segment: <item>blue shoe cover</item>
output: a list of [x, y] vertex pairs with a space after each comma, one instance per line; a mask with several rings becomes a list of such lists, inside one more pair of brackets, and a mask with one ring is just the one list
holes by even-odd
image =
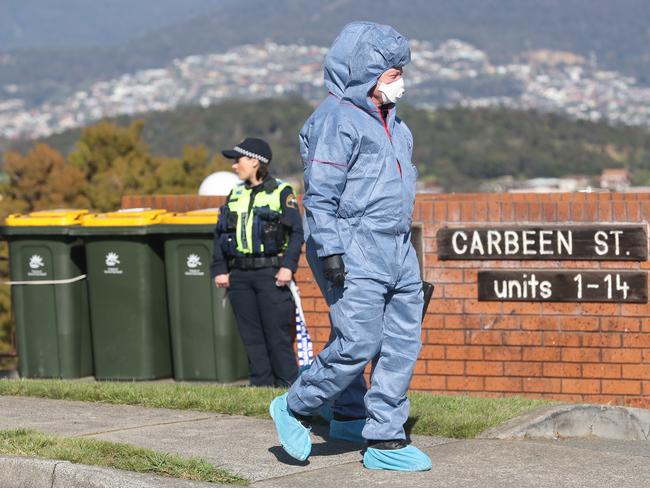
[[287, 393], [275, 398], [271, 403], [269, 408], [269, 412], [274, 421], [277, 434], [283, 449], [292, 457], [297, 460], [302, 461], [306, 460], [309, 456], [311, 451], [311, 446], [310, 429], [302, 425], [293, 415], [289, 410], [287, 404]]
[[429, 457], [423, 452], [414, 446], [410, 445], [403, 448], [392, 450], [384, 450], [367, 447], [363, 460], [364, 466], [369, 469], [405, 471], [426, 471], [432, 469], [432, 463]]
[[364, 443], [365, 441], [362, 435], [362, 431], [366, 423], [366, 419], [359, 419], [346, 421], [342, 421], [333, 419], [330, 423], [330, 427], [329, 434], [331, 438], [358, 443]]
[[330, 422], [331, 422], [333, 417], [333, 413], [331, 408], [329, 405], [325, 404], [321, 408], [319, 412], [319, 416], [329, 423]]

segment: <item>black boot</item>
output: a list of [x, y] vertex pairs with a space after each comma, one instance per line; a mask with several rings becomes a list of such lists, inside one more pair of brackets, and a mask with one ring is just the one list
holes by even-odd
[[401, 439], [394, 440], [367, 440], [368, 447], [375, 449], [384, 450], [394, 450], [401, 449], [407, 446], [406, 441]]

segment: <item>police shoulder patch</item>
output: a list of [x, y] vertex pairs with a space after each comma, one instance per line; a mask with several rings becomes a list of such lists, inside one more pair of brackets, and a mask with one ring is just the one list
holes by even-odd
[[296, 196], [292, 193], [287, 196], [285, 203], [287, 208], [297, 208], [298, 204]]

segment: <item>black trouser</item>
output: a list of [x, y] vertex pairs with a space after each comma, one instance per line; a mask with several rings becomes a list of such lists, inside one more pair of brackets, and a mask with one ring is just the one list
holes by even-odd
[[255, 386], [288, 386], [295, 380], [298, 374], [297, 363], [293, 348], [296, 333], [295, 324], [295, 306], [288, 287], [277, 287], [275, 281], [276, 267], [267, 267], [254, 270], [233, 269], [230, 273], [229, 297], [236, 317], [241, 338], [247, 352], [250, 376], [250, 385]]

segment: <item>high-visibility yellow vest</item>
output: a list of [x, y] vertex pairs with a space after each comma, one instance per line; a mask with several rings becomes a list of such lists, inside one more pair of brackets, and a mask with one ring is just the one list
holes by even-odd
[[[257, 252], [264, 253], [264, 248], [261, 235], [254, 235], [261, 232], [261, 225], [254, 226], [256, 214], [256, 209], [268, 206], [271, 211], [281, 213], [282, 209], [280, 196], [282, 191], [289, 186], [288, 184], [276, 179], [277, 187], [269, 191], [263, 189], [257, 192], [253, 200], [251, 198], [253, 191], [244, 184], [237, 185], [232, 191], [227, 204], [230, 211], [236, 213], [237, 217], [236, 235], [237, 251], [242, 254], [252, 254]], [[288, 240], [286, 237], [281, 250], [287, 249]], [[259, 249], [255, 249], [253, 244], [255, 242], [259, 243]]]

